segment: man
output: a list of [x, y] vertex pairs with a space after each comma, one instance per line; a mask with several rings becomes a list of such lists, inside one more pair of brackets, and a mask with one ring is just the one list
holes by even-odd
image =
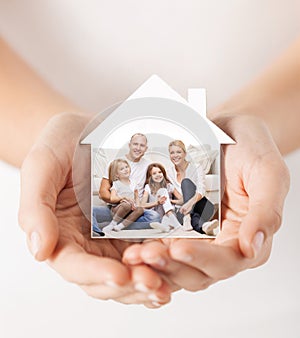
[[[147, 169], [150, 162], [143, 157], [148, 148], [147, 143], [147, 139], [145, 135], [140, 133], [137, 133], [132, 136], [128, 145], [129, 149], [128, 153], [124, 156], [131, 168], [130, 178], [136, 183], [140, 199], [142, 197], [143, 193]], [[112, 218], [109, 207], [105, 206], [98, 207], [93, 207], [93, 231], [101, 235], [103, 235], [101, 230], [99, 229], [98, 222], [110, 222]], [[160, 222], [160, 215], [155, 211], [146, 209], [141, 217], [134, 223], [127, 227], [127, 229], [133, 229], [150, 228], [149, 223], [154, 222]], [[111, 185], [109, 181], [108, 169], [109, 165], [108, 165], [103, 176], [100, 186], [99, 193], [100, 198], [107, 203], [110, 203], [111, 192], [110, 191]]]

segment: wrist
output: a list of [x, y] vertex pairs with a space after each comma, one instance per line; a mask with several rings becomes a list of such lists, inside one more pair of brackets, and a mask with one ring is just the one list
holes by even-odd
[[27, 121], [23, 121], [25, 117], [18, 120], [17, 131], [17, 137], [11, 138], [11, 135], [15, 135], [15, 133], [6, 137], [7, 132], [3, 132], [2, 136], [3, 140], [5, 138], [10, 145], [9, 147], [5, 146], [3, 141], [2, 146], [0, 146], [0, 157], [9, 163], [18, 167], [20, 166], [27, 155], [44, 133], [47, 127], [55, 125], [56, 121], [63, 119], [65, 120], [69, 119], [71, 124], [75, 118], [77, 122], [80, 121], [82, 131], [92, 118], [92, 114], [79, 113], [78, 110], [73, 113], [59, 113], [45, 112], [42, 114], [32, 114]]
[[254, 121], [258, 124], [263, 125], [270, 133], [277, 146], [282, 153], [286, 153], [287, 151], [286, 137], [282, 131], [282, 122], [276, 114], [269, 114], [263, 107], [251, 105], [238, 106], [228, 103], [219, 107], [208, 114], [209, 119], [234, 140], [238, 138], [241, 133], [244, 133], [247, 128], [241, 128], [241, 124], [246, 127]]

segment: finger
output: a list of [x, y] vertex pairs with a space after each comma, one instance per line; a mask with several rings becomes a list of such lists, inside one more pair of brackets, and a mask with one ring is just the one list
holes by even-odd
[[[90, 256], [87, 262], [87, 257], [92, 255], [77, 255], [73, 253], [71, 259], [75, 258], [77, 262], [77, 267], [74, 272], [74, 267], [69, 267], [68, 272], [63, 265], [68, 264], [65, 256], [62, 266], [58, 266], [57, 261], [54, 268], [59, 271], [60, 269], [64, 269], [64, 277], [69, 281], [80, 285], [83, 290], [91, 297], [104, 300], [113, 299], [125, 304], [148, 304], [154, 302], [158, 303], [162, 305], [170, 301], [170, 289], [166, 283], [160, 278], [158, 274], [146, 266], [139, 266], [131, 268], [131, 278], [120, 279], [120, 272], [117, 273], [116, 268], [119, 268], [120, 263], [110, 259], [96, 257], [98, 260], [93, 262]], [[106, 273], [95, 275], [99, 268]], [[80, 269], [78, 272], [78, 265], [83, 264], [84, 270]], [[99, 258], [102, 262], [101, 267], [99, 265]], [[112, 270], [112, 264], [115, 264], [115, 268]]]
[[137, 291], [146, 292], [152, 292], [158, 289], [162, 286], [163, 282], [162, 278], [152, 269], [145, 265], [136, 265], [138, 266], [134, 266], [130, 267], [131, 273], [131, 279], [134, 286]]
[[167, 303], [170, 301], [170, 294], [164, 293], [165, 294], [150, 292], [145, 292], [136, 290], [132, 284], [127, 285], [122, 287], [114, 285], [96, 285], [80, 286], [89, 296], [97, 299], [106, 300], [112, 299], [121, 303], [126, 304], [143, 304], [150, 307], [157, 307]]
[[286, 166], [281, 158], [275, 154], [273, 154], [263, 160], [261, 164], [252, 169], [250, 178], [246, 188], [249, 198], [249, 210], [247, 215], [243, 220], [239, 232], [239, 240], [240, 248], [244, 255], [249, 258], [255, 258], [259, 253], [265, 240], [273, 235], [279, 228], [281, 224], [283, 207], [284, 201], [289, 188], [289, 175]]
[[207, 280], [208, 285], [214, 281], [228, 278], [243, 270], [249, 266], [249, 260], [245, 258], [242, 254], [235, 250], [230, 246], [215, 245], [211, 243], [201, 240], [193, 240], [191, 239], [187, 240], [183, 240], [173, 241], [169, 249], [171, 258], [179, 262], [185, 263], [189, 266], [194, 268], [211, 278]]
[[142, 264], [143, 262], [140, 253], [142, 246], [141, 244], [134, 244], [130, 246], [124, 251], [122, 260], [125, 264], [132, 265]]
[[[99, 285], [80, 285], [80, 288], [89, 296], [96, 299], [107, 300], [111, 300], [109, 299], [116, 300], [116, 301], [122, 298], [123, 297], [130, 295], [131, 298], [132, 296], [132, 292], [136, 293], [132, 288], [123, 286], [124, 287], [121, 287], [117, 285], [109, 285], [101, 284]], [[136, 302], [131, 302], [136, 304], [137, 302], [137, 297], [134, 299]], [[144, 297], [146, 302], [149, 300]], [[133, 301], [133, 297], [132, 300]]]
[[111, 286], [122, 287], [130, 283], [130, 270], [120, 262], [114, 259], [103, 257], [101, 257], [85, 252], [82, 247], [73, 242], [67, 243], [60, 242], [57, 247], [54, 255], [52, 255], [48, 261], [49, 265], [53, 268], [67, 281], [84, 286], [102, 285]]
[[58, 162], [51, 152], [45, 148], [32, 151], [28, 156], [21, 169], [21, 190], [19, 216], [19, 221], [20, 225], [27, 235], [27, 239], [30, 250], [36, 259], [41, 261], [47, 259], [53, 251], [57, 243], [58, 235], [58, 224], [54, 212], [55, 212], [56, 198], [63, 184], [61, 180], [65, 178]]
[[115, 300], [127, 304], [143, 304], [148, 307], [155, 308], [155, 307], [159, 307], [168, 303], [171, 299], [171, 290], [167, 282], [163, 281], [163, 282], [158, 290], [152, 291], [142, 292], [144, 291], [137, 291], [134, 293], [128, 294]]
[[142, 248], [140, 252], [141, 257], [144, 263], [145, 263], [164, 274], [167, 278], [167, 280], [173, 284], [174, 289], [183, 288], [190, 291], [196, 291], [204, 289], [208, 287], [212, 283], [212, 279], [202, 271], [195, 268], [184, 263], [175, 260], [171, 257], [169, 252], [169, 248], [161, 242], [157, 241], [153, 241], [142, 245]]

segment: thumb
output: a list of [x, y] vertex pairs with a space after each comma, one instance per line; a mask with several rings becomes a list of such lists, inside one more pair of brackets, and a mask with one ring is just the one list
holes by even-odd
[[240, 248], [243, 254], [248, 258], [256, 258], [259, 254], [262, 248], [265, 243], [270, 241], [275, 233], [279, 228], [281, 224], [281, 212], [280, 214], [274, 210], [265, 207], [261, 205], [257, 205], [255, 206], [251, 206], [248, 213], [243, 220], [240, 227], [239, 234], [239, 242]]
[[55, 214], [56, 202], [57, 197], [62, 185], [59, 181], [61, 180], [62, 172], [59, 162], [48, 148], [42, 146], [42, 148], [31, 151], [23, 163], [21, 170], [21, 190], [19, 214], [19, 223], [21, 227], [25, 232], [27, 236], [27, 241], [30, 251], [37, 260], [42, 261], [48, 258], [52, 253], [57, 243], [59, 233], [58, 226], [58, 222]]
[[270, 243], [274, 234], [279, 228], [281, 224], [284, 201], [289, 188], [289, 173], [282, 159], [275, 158], [272, 162], [269, 160], [267, 164], [263, 163], [258, 168], [254, 168], [248, 185], [246, 189], [249, 196], [249, 206], [248, 213], [242, 221], [239, 232], [239, 242], [242, 253], [249, 258], [253, 258], [257, 256], [264, 243]]

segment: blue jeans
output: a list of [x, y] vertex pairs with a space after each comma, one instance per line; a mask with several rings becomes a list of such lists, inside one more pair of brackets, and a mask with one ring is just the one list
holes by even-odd
[[102, 225], [104, 226], [107, 225], [112, 219], [112, 217], [110, 209], [106, 206], [93, 206], [92, 225], [93, 231], [98, 232], [102, 232], [101, 228], [100, 228], [98, 223], [106, 223]]
[[[112, 215], [110, 209], [106, 206], [94, 206], [93, 209], [93, 220], [92, 224], [93, 228], [93, 231], [100, 232], [102, 228], [108, 224], [112, 219]], [[149, 223], [154, 222], [160, 222], [161, 218], [158, 212], [149, 209], [145, 209], [143, 215], [137, 219], [137, 221], [129, 225], [126, 229], [127, 230], [146, 229], [151, 229]], [[99, 227], [99, 223], [104, 223], [100, 225]]]

